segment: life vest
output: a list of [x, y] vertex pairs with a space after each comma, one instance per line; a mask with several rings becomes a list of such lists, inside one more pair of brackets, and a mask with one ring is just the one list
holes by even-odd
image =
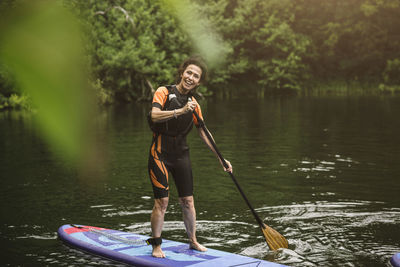
[[[180, 135], [185, 136], [189, 133], [193, 126], [193, 113], [189, 112], [163, 122], [154, 122], [151, 118], [151, 110], [147, 117], [150, 128], [153, 132], [157, 134], [161, 134], [175, 137]], [[191, 94], [183, 95], [185, 94], [180, 94], [175, 85], [167, 85], [168, 93], [167, 98], [163, 107], [162, 110], [171, 110], [178, 109], [184, 107], [192, 96]]]

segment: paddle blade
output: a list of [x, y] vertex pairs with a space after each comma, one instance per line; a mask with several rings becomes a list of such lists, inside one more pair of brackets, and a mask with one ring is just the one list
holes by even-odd
[[262, 230], [266, 241], [268, 245], [271, 250], [276, 250], [280, 248], [288, 248], [288, 242], [285, 237], [284, 237], [279, 233], [277, 231], [270, 227], [265, 224], [263, 224]]

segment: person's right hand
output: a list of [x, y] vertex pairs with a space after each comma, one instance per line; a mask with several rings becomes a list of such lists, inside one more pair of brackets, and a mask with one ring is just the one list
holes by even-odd
[[195, 107], [196, 109], [197, 103], [193, 101], [188, 101], [186, 105], [183, 108], [184, 113], [190, 112], [194, 111]]

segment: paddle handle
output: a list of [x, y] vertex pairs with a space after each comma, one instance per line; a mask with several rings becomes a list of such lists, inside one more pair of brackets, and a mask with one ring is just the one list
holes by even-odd
[[[215, 151], [222, 163], [225, 168], [228, 170], [229, 166], [220, 152], [216, 145], [216, 144], [210, 134], [204, 122], [199, 116], [195, 110], [193, 112], [200, 126], [203, 130], [205, 134]], [[253, 215], [260, 226], [261, 228], [265, 227], [263, 222], [258, 215], [252, 206], [241, 187], [232, 172], [228, 172], [230, 176], [240, 193], [243, 198], [250, 209]]]

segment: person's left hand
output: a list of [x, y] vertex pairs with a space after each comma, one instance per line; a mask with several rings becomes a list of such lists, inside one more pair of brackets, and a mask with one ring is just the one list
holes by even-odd
[[224, 170], [225, 171], [229, 173], [232, 173], [233, 172], [233, 168], [231, 164], [228, 160], [225, 159], [226, 164], [227, 162], [228, 168], [225, 168], [224, 164], [223, 164], [221, 160], [221, 165], [223, 166]]

